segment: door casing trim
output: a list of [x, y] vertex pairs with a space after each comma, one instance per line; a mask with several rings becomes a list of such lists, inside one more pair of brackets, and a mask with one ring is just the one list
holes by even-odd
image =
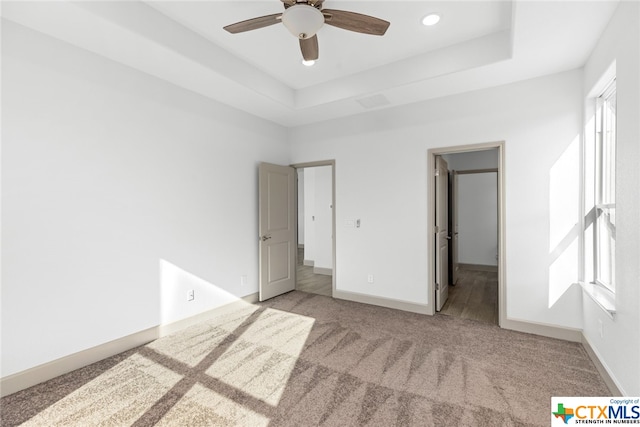
[[427, 160], [427, 236], [428, 271], [427, 286], [428, 291], [427, 314], [434, 315], [435, 311], [435, 235], [432, 230], [435, 223], [435, 157], [441, 155], [498, 149], [498, 244], [498, 326], [503, 327], [507, 319], [506, 312], [506, 228], [505, 205], [505, 141], [492, 142], [435, 148], [428, 149]]

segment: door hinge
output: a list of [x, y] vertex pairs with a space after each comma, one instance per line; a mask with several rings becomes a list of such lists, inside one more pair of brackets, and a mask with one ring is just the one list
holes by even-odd
[[440, 177], [440, 170], [438, 169], [437, 168], [434, 172], [434, 176], [438, 177], [439, 175]]
[[434, 230], [433, 228], [435, 234], [438, 234], [439, 232], [439, 226], [434, 226]]
[[436, 290], [439, 291], [440, 289], [440, 284], [438, 283], [436, 283]]

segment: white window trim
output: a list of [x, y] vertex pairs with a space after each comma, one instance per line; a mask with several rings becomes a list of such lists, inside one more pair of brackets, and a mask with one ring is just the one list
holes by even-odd
[[613, 319], [616, 313], [615, 300], [615, 294], [607, 287], [597, 283], [591, 283], [579, 282], [585, 292], [599, 307], [603, 309], [608, 316]]
[[[602, 92], [596, 99], [596, 112], [600, 111], [599, 123], [596, 123], [596, 166], [595, 210], [596, 216], [594, 222], [594, 262], [593, 283], [604, 287], [615, 296], [615, 281], [612, 283], [606, 283], [600, 279], [601, 275], [602, 260], [600, 258], [601, 254], [600, 247], [599, 218], [607, 208], [615, 207], [615, 198], [613, 203], [603, 203], [603, 200], [605, 191], [603, 187], [605, 171], [605, 161], [604, 144], [605, 134], [604, 123], [605, 112], [601, 110], [612, 94], [616, 93], [617, 87], [615, 78], [613, 78]], [[609, 267], [615, 268], [615, 264]], [[614, 164], [617, 159], [614, 158]]]
[[[615, 302], [616, 298], [615, 292], [606, 285], [596, 279], [598, 266], [596, 242], [596, 236], [594, 235], [592, 252], [593, 258], [593, 271], [587, 276], [593, 276], [594, 282], [587, 282], [585, 276], [587, 275], [585, 261], [585, 238], [584, 236], [587, 231], [587, 216], [594, 214], [598, 208], [609, 207], [609, 204], [597, 204], [600, 199], [600, 194], [595, 194], [595, 202], [593, 207], [590, 212], [586, 212], [585, 207], [585, 192], [590, 190], [585, 187], [586, 167], [586, 157], [585, 153], [586, 145], [586, 139], [583, 134], [581, 149], [581, 168], [580, 173], [582, 178], [580, 182], [581, 206], [581, 216], [580, 220], [582, 232], [580, 236], [581, 243], [580, 256], [580, 279], [578, 283], [586, 294], [613, 320], [616, 314], [616, 306]], [[613, 76], [606, 80], [607, 84], [599, 87], [602, 89], [596, 94], [592, 95], [586, 101], [593, 100], [594, 113], [598, 110], [599, 106], [598, 104], [603, 97], [610, 95], [612, 88], [616, 88], [615, 67], [615, 62], [605, 74], [611, 75], [613, 71]], [[587, 129], [585, 121], [585, 132], [597, 130], [597, 123], [593, 129]], [[596, 192], [600, 191], [600, 184], [596, 182]], [[594, 234], [598, 232], [594, 223]], [[598, 138], [597, 131], [594, 137]], [[593, 165], [599, 168], [602, 165]], [[593, 222], [597, 221], [596, 217]], [[596, 158], [596, 162], [600, 161]]]

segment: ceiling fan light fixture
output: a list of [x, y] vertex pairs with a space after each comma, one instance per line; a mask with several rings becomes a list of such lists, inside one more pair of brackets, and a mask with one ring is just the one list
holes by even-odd
[[437, 14], [432, 13], [424, 17], [422, 21], [423, 25], [428, 26], [432, 26], [436, 24], [440, 21], [440, 16]]
[[301, 61], [304, 66], [310, 67], [314, 65], [315, 64], [315, 60], [304, 60], [304, 59]]
[[306, 4], [297, 4], [286, 9], [282, 15], [282, 22], [287, 29], [297, 38], [302, 39], [307, 39], [313, 37], [322, 26], [324, 23], [324, 17], [321, 11], [314, 7]]

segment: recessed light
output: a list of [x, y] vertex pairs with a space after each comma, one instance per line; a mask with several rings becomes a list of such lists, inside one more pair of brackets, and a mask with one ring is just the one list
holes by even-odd
[[315, 64], [315, 60], [304, 60], [303, 58], [302, 63], [302, 64], [308, 67], [310, 67], [314, 65]]
[[437, 14], [430, 14], [426, 16], [425, 16], [422, 21], [423, 25], [427, 26], [431, 26], [437, 24], [440, 20], [440, 16]]

